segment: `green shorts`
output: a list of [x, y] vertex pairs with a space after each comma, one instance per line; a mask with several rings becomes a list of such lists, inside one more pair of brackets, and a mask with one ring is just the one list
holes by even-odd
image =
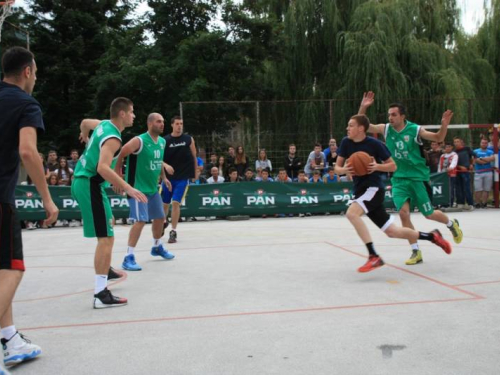
[[432, 201], [432, 190], [427, 182], [396, 178], [392, 178], [392, 190], [393, 200], [397, 210], [399, 212], [406, 202], [409, 202], [412, 211], [416, 206], [424, 216], [430, 216], [434, 211]]
[[92, 178], [80, 177], [75, 177], [71, 187], [72, 195], [77, 202], [80, 208], [83, 222], [84, 237], [99, 237], [114, 237], [113, 225], [113, 217], [109, 199], [103, 186], [96, 180]]

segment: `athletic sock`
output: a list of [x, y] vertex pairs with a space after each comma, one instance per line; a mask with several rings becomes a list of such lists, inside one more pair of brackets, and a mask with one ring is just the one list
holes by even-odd
[[434, 239], [434, 235], [431, 233], [423, 232], [419, 232], [419, 238], [417, 239], [421, 240], [432, 241]]
[[413, 254], [415, 254], [419, 251], [419, 247], [418, 243], [414, 243], [410, 245], [412, 249]]
[[453, 223], [450, 219], [447, 224], [446, 224], [448, 228], [451, 228], [453, 225]]
[[1, 329], [1, 334], [6, 341], [9, 341], [17, 332], [17, 331], [14, 325], [10, 325], [12, 326], [5, 327]]
[[135, 250], [135, 247], [128, 246], [127, 251], [127, 255], [133, 255]]
[[374, 256], [378, 256], [378, 255], [375, 250], [372, 242], [368, 243], [367, 242], [366, 246], [369, 253], [369, 255]]
[[153, 246], [156, 247], [160, 245], [161, 245], [161, 238], [159, 239], [153, 239]]
[[95, 275], [95, 294], [97, 294], [103, 290], [107, 287], [107, 282], [108, 276], [106, 275]]

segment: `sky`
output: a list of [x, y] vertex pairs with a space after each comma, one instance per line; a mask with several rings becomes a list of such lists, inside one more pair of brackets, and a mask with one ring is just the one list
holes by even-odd
[[[462, 11], [461, 14], [461, 22], [464, 29], [466, 33], [471, 34], [476, 33], [480, 25], [484, 20], [484, 11], [483, 9], [485, 1], [489, 5], [490, 0], [456, 0], [458, 5]], [[148, 8], [146, 2], [142, 2], [139, 7], [137, 12], [140, 14], [144, 13]], [[26, 4], [24, 0], [16, 0], [16, 6], [25, 6]]]

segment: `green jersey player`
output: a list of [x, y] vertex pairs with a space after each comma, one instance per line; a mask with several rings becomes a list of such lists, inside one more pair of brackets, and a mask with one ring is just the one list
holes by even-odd
[[[370, 125], [369, 132], [384, 135], [387, 146], [393, 157], [397, 167], [392, 179], [392, 190], [394, 203], [398, 211], [403, 226], [414, 229], [410, 216], [410, 212], [415, 206], [427, 218], [447, 225], [453, 236], [455, 243], [461, 243], [463, 235], [457, 220], [451, 220], [441, 210], [434, 210], [432, 203], [432, 191], [429, 184], [430, 178], [430, 172], [423, 154], [422, 145], [422, 139], [440, 142], [445, 139], [447, 129], [453, 115], [452, 111], [448, 110], [442, 115], [441, 126], [438, 132], [429, 132], [422, 127], [407, 120], [405, 107], [398, 103], [389, 105], [388, 116], [389, 122], [386, 124]], [[412, 256], [406, 261], [406, 265], [414, 265], [423, 262], [422, 254], [416, 242], [410, 244], [412, 248]], [[364, 94], [358, 114], [365, 114], [367, 110], [374, 102], [375, 93], [369, 92]]]

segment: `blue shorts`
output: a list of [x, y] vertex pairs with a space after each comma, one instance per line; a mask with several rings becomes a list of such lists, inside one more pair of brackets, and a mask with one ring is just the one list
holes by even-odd
[[156, 193], [152, 195], [147, 195], [148, 201], [147, 203], [138, 202], [138, 201], [132, 198], [129, 198], [128, 201], [130, 208], [130, 212], [129, 216], [132, 220], [140, 222], [148, 222], [155, 219], [164, 219], [165, 216], [162, 201], [159, 193]]
[[162, 181], [161, 190], [161, 197], [164, 204], [170, 204], [172, 200], [181, 203], [185, 192], [188, 185], [188, 180], [170, 180], [172, 187], [172, 191], [171, 193]]

